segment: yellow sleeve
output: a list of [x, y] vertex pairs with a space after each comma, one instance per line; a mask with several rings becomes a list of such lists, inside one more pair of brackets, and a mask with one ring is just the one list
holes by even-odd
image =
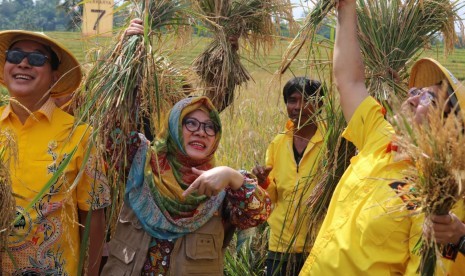
[[358, 107], [350, 120], [346, 129], [343, 133], [343, 137], [352, 142], [360, 151], [373, 152], [377, 151], [380, 148], [386, 147], [388, 143], [392, 140], [392, 136], [394, 132], [393, 128], [384, 117], [384, 108], [372, 97], [367, 97]]

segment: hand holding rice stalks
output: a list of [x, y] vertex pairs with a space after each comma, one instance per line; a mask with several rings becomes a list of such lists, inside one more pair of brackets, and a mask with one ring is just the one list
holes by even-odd
[[[451, 113], [448, 117], [443, 117], [443, 103], [437, 103], [439, 107], [430, 112], [427, 123], [413, 126], [406, 120], [396, 125], [399, 134], [396, 140], [402, 154], [407, 156], [412, 162], [412, 168], [406, 172], [407, 180], [413, 186], [410, 190], [410, 197], [418, 206], [420, 211], [425, 213], [426, 219], [425, 227], [429, 228], [423, 233], [432, 233], [431, 223], [428, 223], [429, 215], [444, 215], [449, 213], [455, 203], [464, 196], [465, 172], [465, 135], [463, 129], [463, 122]], [[419, 241], [415, 250], [421, 254], [421, 263], [419, 269], [422, 275], [435, 275], [436, 265], [442, 260], [441, 246], [436, 243], [434, 239], [424, 234]]]
[[[380, 100], [387, 100], [392, 93], [403, 91], [401, 87], [400, 82], [407, 77], [406, 64], [413, 57], [418, 56], [421, 52], [439, 32], [443, 33], [447, 52], [452, 50], [457, 39], [454, 26], [455, 22], [462, 25], [457, 12], [463, 5], [459, 1], [441, 0], [416, 0], [408, 1], [386, 0], [359, 0], [357, 9], [360, 43], [368, 78], [368, 90], [374, 93], [376, 98]], [[321, 0], [316, 2], [315, 7], [306, 18], [303, 26], [284, 54], [279, 72], [282, 74], [286, 71], [302, 48], [308, 40], [311, 49], [313, 39], [324, 18], [328, 16], [337, 4], [338, 0]]]
[[235, 87], [247, 82], [252, 78], [241, 63], [237, 50], [239, 38], [245, 39], [256, 54], [261, 47], [266, 51], [273, 42], [272, 36], [275, 32], [275, 27], [272, 21], [272, 14], [279, 14], [281, 10], [286, 15], [285, 11], [289, 6], [285, 1], [279, 0], [192, 0], [194, 8], [200, 16], [200, 20], [214, 33], [214, 38], [207, 48], [193, 63], [193, 69], [200, 77], [206, 90], [206, 94], [220, 112], [233, 102]]
[[[185, 96], [182, 91], [185, 81], [176, 69], [171, 68], [171, 65], [163, 55], [156, 51], [157, 46], [154, 42], [153, 36], [160, 42], [162, 32], [165, 36], [169, 32], [175, 32], [177, 27], [187, 25], [185, 10], [187, 4], [181, 0], [169, 0], [151, 1], [131, 1], [134, 8], [134, 17], [144, 18], [144, 35], [126, 36], [122, 34], [112, 51], [96, 62], [88, 75], [80, 97], [83, 103], [79, 110], [77, 118], [91, 124], [95, 134], [97, 149], [103, 152], [102, 156], [106, 156], [108, 167], [108, 177], [111, 183], [116, 183], [114, 194], [114, 203], [112, 207], [119, 206], [122, 201], [121, 193], [124, 189], [124, 173], [128, 171], [126, 160], [127, 154], [132, 141], [129, 134], [135, 131], [141, 131], [142, 126], [147, 124], [147, 118], [150, 122], [150, 131], [159, 130], [161, 118], [163, 111], [171, 107], [172, 103]], [[113, 146], [111, 151], [107, 152], [109, 145]]]
[[367, 87], [374, 95], [380, 101], [389, 99], [392, 94], [399, 95], [404, 95], [404, 91], [400, 84], [407, 76], [408, 61], [421, 54], [423, 49], [428, 47], [431, 40], [441, 32], [444, 38], [447, 52], [452, 51], [457, 38], [454, 26], [454, 20], [459, 18], [458, 13], [459, 5], [457, 1], [441, 0], [416, 0], [408, 1], [386, 0], [377, 1], [367, 0], [362, 0], [358, 2], [357, 16], [358, 14], [359, 37], [361, 49], [366, 67], [368, 79]]

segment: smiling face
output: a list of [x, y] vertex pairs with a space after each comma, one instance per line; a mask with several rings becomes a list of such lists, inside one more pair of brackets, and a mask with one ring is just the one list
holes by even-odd
[[[50, 62], [47, 61], [43, 66], [30, 66], [27, 56], [18, 64], [11, 63], [6, 60], [4, 67], [4, 74], [3, 78], [6, 85], [11, 96], [16, 98], [20, 102], [30, 108], [32, 104], [36, 104], [40, 102], [44, 102], [44, 96], [49, 90], [52, 85], [58, 78], [56, 71], [53, 71]], [[25, 52], [35, 52], [50, 56], [50, 54], [43, 45], [34, 41], [25, 40], [14, 43], [10, 48], [10, 50], [17, 50]]]
[[298, 90], [289, 96], [287, 100], [286, 106], [288, 114], [288, 117], [292, 120], [295, 125], [299, 124], [299, 117], [300, 119], [300, 125], [301, 125], [309, 121], [309, 119], [313, 116], [314, 112], [313, 106], [310, 101], [305, 101], [302, 96], [304, 96]]
[[444, 88], [443, 90], [441, 85], [435, 85], [431, 86], [418, 89], [409, 91], [409, 96], [403, 103], [401, 107], [401, 113], [406, 116], [408, 120], [417, 124], [421, 124], [427, 120], [428, 112], [432, 110], [435, 107], [439, 108], [443, 108], [446, 113], [450, 111], [450, 106], [444, 104], [447, 100], [447, 92]]
[[187, 119], [192, 118], [203, 124], [195, 131], [190, 131], [183, 122], [182, 128], [184, 149], [188, 156], [194, 160], [200, 160], [204, 159], [209, 156], [212, 152], [214, 148], [215, 140], [216, 136], [208, 136], [204, 129], [213, 123], [208, 115], [205, 111], [201, 110], [196, 110], [188, 114], [183, 118], [184, 123]]

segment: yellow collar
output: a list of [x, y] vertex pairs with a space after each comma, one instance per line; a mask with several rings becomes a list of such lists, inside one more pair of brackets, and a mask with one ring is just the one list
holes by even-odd
[[[56, 106], [53, 99], [49, 98], [36, 112], [43, 114], [47, 119], [50, 122], [52, 118], [53, 112], [55, 110]], [[5, 108], [2, 113], [0, 117], [0, 121], [4, 121], [11, 113], [14, 113], [11, 107], [11, 106], [10, 102]]]

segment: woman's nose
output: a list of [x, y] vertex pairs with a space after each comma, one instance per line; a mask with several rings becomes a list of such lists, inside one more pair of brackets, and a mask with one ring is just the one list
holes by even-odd
[[407, 101], [409, 105], [415, 107], [419, 105], [420, 97], [420, 95], [413, 95], [415, 96], [410, 96], [407, 100]]
[[207, 136], [205, 129], [205, 127], [201, 125], [194, 134], [198, 135], [199, 136], [203, 137]]

